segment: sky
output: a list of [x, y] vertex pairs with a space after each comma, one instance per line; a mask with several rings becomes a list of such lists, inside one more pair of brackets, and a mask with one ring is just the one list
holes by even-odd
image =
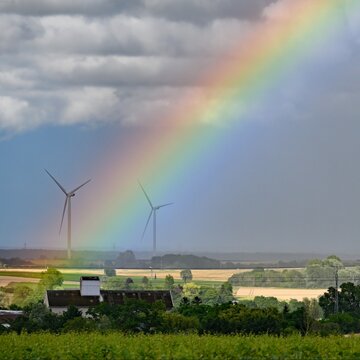
[[[143, 137], [156, 133], [159, 119], [188, 109], [179, 109], [180, 99], [188, 98], [195, 103], [208, 96], [208, 84], [203, 80], [210, 72], [216, 75], [218, 65], [234, 47], [246, 54], [252, 35], [269, 22], [281, 22], [294, 16], [286, 11], [291, 0], [5, 0], [0, 5], [0, 248], [19, 248], [66, 248], [65, 231], [58, 235], [64, 196], [44, 171], [45, 167], [70, 191], [91, 177], [91, 182], [79, 191], [73, 200], [73, 248], [151, 250], [151, 228], [141, 237], [150, 209], [136, 181], [140, 180], [155, 204], [175, 203], [158, 211], [158, 250], [175, 252], [283, 252], [360, 253], [360, 141], [360, 13], [350, 11], [346, 0], [333, 31], [314, 33], [317, 43], [302, 52], [302, 60], [278, 75], [264, 95], [258, 95], [244, 116], [233, 114], [230, 122], [220, 115], [191, 125], [216, 134], [224, 140], [185, 156], [176, 176], [170, 174], [169, 166], [134, 170], [130, 163], [135, 150], [141, 153]], [[111, 215], [127, 218], [125, 228], [112, 221], [110, 231], [101, 216], [112, 202], [122, 204], [123, 209]], [[129, 180], [126, 190], [133, 196], [108, 195], [119, 192], [115, 175]], [[176, 156], [164, 145], [161, 156]], [[182, 152], [189, 151], [185, 142]]]

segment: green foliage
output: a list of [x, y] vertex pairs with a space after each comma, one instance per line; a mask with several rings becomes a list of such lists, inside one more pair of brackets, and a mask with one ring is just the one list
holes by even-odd
[[16, 285], [14, 289], [13, 297], [12, 299], [12, 303], [22, 307], [28, 304], [29, 302], [29, 298], [33, 298], [32, 297], [34, 290], [29, 287], [25, 285]]
[[169, 254], [162, 256], [156, 256], [152, 257], [151, 262], [151, 266], [154, 268], [175, 268], [192, 269], [196, 268], [200, 269], [201, 268], [206, 269], [213, 268], [211, 269], [221, 268], [221, 261], [217, 260], [206, 257], [201, 257], [193, 255]]
[[185, 316], [181, 314], [177, 313], [171, 313], [167, 312], [162, 314], [162, 318], [163, 322], [162, 327], [162, 331], [167, 333], [186, 332], [195, 332], [199, 327], [199, 321], [197, 317], [193, 316]]
[[41, 286], [45, 289], [53, 289], [57, 286], [61, 286], [63, 283], [64, 279], [61, 273], [61, 272], [54, 268], [48, 268], [47, 271], [41, 273], [42, 276], [40, 281], [39, 284]]
[[173, 287], [174, 283], [175, 283], [174, 278], [172, 275], [168, 274], [167, 276], [166, 274], [165, 281], [165, 288], [170, 289]]
[[45, 334], [24, 334], [20, 336], [9, 334], [1, 335], [1, 353], [3, 358], [8, 360], [27, 359], [60, 359], [64, 360], [83, 359], [169, 359], [177, 360], [182, 359], [303, 359], [333, 360], [359, 359], [360, 343], [356, 337], [333, 336], [326, 338], [315, 336], [309, 336], [304, 338], [294, 335], [286, 338], [265, 335], [259, 336], [218, 336], [206, 335], [200, 336], [192, 334], [162, 335], [141, 335], [129, 336], [117, 333], [111, 333], [104, 335], [97, 333], [75, 334], [70, 333], [61, 335]]
[[71, 304], [65, 312], [63, 312], [62, 317], [64, 322], [78, 318], [80, 318], [82, 315], [82, 313], [76, 306], [72, 305]]
[[224, 333], [245, 333], [260, 334], [264, 333], [271, 334], [280, 334], [283, 320], [281, 315], [275, 308], [257, 309], [250, 309], [243, 305], [237, 304], [230, 307], [223, 311], [219, 315], [219, 319], [223, 320], [225, 329]]
[[218, 301], [216, 302], [220, 303], [220, 304], [229, 302], [234, 300], [233, 293], [233, 288], [231, 283], [230, 282], [226, 282], [222, 284], [219, 291]]
[[125, 285], [124, 278], [123, 278], [119, 276], [112, 276], [114, 277], [109, 277], [105, 280], [107, 281], [102, 282], [102, 288], [105, 290], [115, 290], [124, 289]]
[[65, 322], [63, 329], [64, 332], [89, 332], [94, 331], [96, 330], [96, 326], [95, 322], [89, 319], [81, 317], [76, 317]]
[[296, 288], [301, 288], [305, 286], [305, 277], [304, 273], [297, 270], [284, 270], [280, 271], [259, 269], [255, 269], [255, 270], [233, 274], [228, 280], [233, 286], [264, 287], [273, 287]]
[[105, 275], [109, 277], [117, 276], [116, 275], [116, 269], [112, 268], [105, 268], [104, 271]]
[[200, 286], [192, 282], [188, 283], [186, 283], [183, 287], [183, 296], [191, 300], [192, 300], [196, 297], [199, 297], [200, 295]]
[[150, 282], [147, 276], [144, 276], [141, 281], [144, 287], [144, 288], [148, 288], [148, 287], [150, 283]]
[[[356, 314], [360, 314], [360, 285], [355, 285], [352, 283], [343, 283], [340, 287], [340, 291], [338, 291], [339, 307], [339, 312], [346, 312]], [[325, 316], [328, 316], [334, 313], [335, 309], [336, 290], [331, 286], [325, 294], [319, 298], [319, 303], [324, 312]]]
[[335, 273], [338, 272], [339, 280], [339, 284], [351, 281], [356, 284], [360, 284], [360, 267], [345, 268], [339, 257], [332, 255], [323, 260], [315, 259], [309, 261], [304, 271], [286, 269], [281, 271], [257, 269], [232, 275], [228, 281], [234, 286], [261, 287], [303, 288], [327, 288], [334, 285], [335, 281]]
[[131, 288], [134, 283], [133, 279], [129, 277], [125, 280], [125, 289], [131, 289]]
[[180, 275], [182, 279], [185, 283], [190, 282], [192, 281], [193, 277], [192, 273], [190, 269], [185, 269], [180, 272]]

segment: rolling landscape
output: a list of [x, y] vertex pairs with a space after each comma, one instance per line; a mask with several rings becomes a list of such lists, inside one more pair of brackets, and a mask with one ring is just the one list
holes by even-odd
[[0, 359], [359, 359], [360, 349], [360, 168], [357, 163], [360, 155], [360, 2], [356, 0], [70, 0], [8, 0], [0, 3]]

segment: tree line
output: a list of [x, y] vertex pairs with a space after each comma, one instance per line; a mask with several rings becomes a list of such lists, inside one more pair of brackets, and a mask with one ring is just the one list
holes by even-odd
[[339, 257], [332, 255], [323, 260], [317, 259], [310, 260], [304, 270], [287, 269], [281, 270], [268, 270], [261, 268], [232, 275], [228, 280], [233, 286], [260, 287], [304, 288], [327, 288], [335, 285], [335, 275], [338, 275], [339, 284], [347, 282], [351, 282], [355, 284], [360, 284], [360, 266], [346, 268]]

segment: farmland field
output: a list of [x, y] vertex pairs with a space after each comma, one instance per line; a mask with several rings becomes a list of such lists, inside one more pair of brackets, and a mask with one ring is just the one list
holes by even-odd
[[[193, 278], [198, 280], [211, 281], [226, 281], [232, 274], [252, 270], [250, 269], [206, 269], [204, 270], [192, 270]], [[150, 269], [116, 269], [117, 275], [125, 276], [129, 277], [133, 276], [140, 277], [146, 276], [150, 277], [151, 273]], [[58, 268], [64, 275], [69, 274], [77, 274], [80, 276], [85, 274], [90, 275], [103, 275], [104, 271], [101, 269], [64, 269]], [[0, 275], [4, 275], [7, 273], [40, 273], [46, 270], [45, 268], [31, 268], [29, 269], [19, 268], [0, 269]], [[168, 274], [172, 275], [176, 279], [180, 279], [180, 270], [153, 269], [153, 274], [156, 274], [160, 278], [164, 278]]]
[[0, 276], [0, 287], [2, 287], [6, 286], [11, 283], [29, 283], [29, 282], [33, 283], [37, 283], [39, 280], [40, 279], [32, 278], [21, 277], [7, 276]]
[[[287, 300], [292, 299], [301, 300], [305, 297], [310, 298], [316, 298], [324, 293], [327, 289], [305, 289], [283, 288], [255, 287], [244, 287], [234, 288], [234, 295], [239, 298], [245, 298], [250, 299], [256, 296], [272, 296], [282, 300]], [[154, 288], [159, 288], [163, 287], [164, 279], [168, 274], [172, 275], [177, 283], [182, 283], [180, 275], [180, 270], [151, 269], [116, 269], [117, 276], [130, 277], [134, 280], [135, 286], [141, 285], [142, 276], [146, 276], [152, 280]], [[199, 285], [203, 286], [218, 287], [229, 278], [232, 274], [248, 270], [226, 269], [212, 269], [210, 270], [192, 270], [193, 277], [193, 281]], [[33, 282], [38, 282], [41, 277], [40, 273], [45, 269], [19, 269], [0, 269], [0, 286], [5, 286], [11, 282]], [[80, 276], [85, 275], [104, 275], [103, 269], [59, 269], [62, 273], [64, 277], [64, 288], [78, 288]], [[156, 273], [156, 279], [154, 278]]]
[[285, 288], [280, 288], [258, 287], [240, 287], [235, 291], [235, 296], [242, 298], [252, 298], [256, 296], [275, 297], [279, 300], [286, 300], [295, 299], [300, 301], [304, 298], [317, 298], [325, 293], [328, 289], [307, 289]]
[[295, 336], [286, 337], [256, 336], [168, 335], [139, 335], [129, 336], [118, 333], [112, 333], [104, 335], [96, 333], [84, 334], [79, 333], [75, 335], [70, 333], [61, 335], [41, 334], [20, 335], [12, 334], [0, 336], [1, 346], [0, 358], [9, 360], [16, 359], [132, 359], [241, 359], [328, 359], [334, 360], [339, 359], [359, 359], [360, 351], [360, 343], [358, 338], [334, 336], [325, 338], [310, 336], [305, 337]]

